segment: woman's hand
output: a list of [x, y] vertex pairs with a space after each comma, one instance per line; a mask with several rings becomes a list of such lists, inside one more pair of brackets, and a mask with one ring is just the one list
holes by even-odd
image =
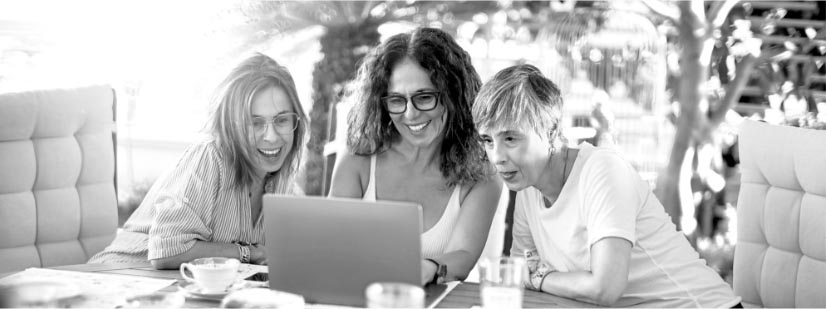
[[523, 277], [523, 286], [528, 289], [532, 290], [536, 290], [537, 286], [533, 284], [532, 278], [535, 272], [538, 270], [540, 261], [538, 254], [538, 252], [535, 248], [534, 250], [525, 250], [526, 267], [523, 270], [522, 279]]
[[251, 264], [266, 265], [268, 264], [267, 256], [267, 252], [265, 246], [257, 244], [250, 247], [250, 256], [251, 254], [250, 260]]

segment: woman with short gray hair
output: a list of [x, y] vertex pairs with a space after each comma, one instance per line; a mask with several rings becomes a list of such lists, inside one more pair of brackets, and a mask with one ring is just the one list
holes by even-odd
[[582, 143], [578, 149], [567, 147], [561, 139], [560, 126], [563, 105], [559, 89], [534, 66], [525, 64], [503, 69], [483, 86], [473, 106], [472, 114], [489, 158], [510, 190], [516, 191], [511, 255], [526, 257], [530, 263], [524, 285], [530, 289], [610, 307], [642, 306], [647, 307], [726, 307], [739, 306], [740, 298], [735, 296], [730, 288], [698, 255], [674, 225], [647, 184], [627, 161], [615, 150]]

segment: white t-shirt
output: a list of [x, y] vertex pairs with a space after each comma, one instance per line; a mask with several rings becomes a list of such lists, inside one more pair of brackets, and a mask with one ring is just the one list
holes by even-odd
[[583, 142], [571, 172], [556, 202], [550, 208], [546, 208], [540, 191], [532, 187], [518, 192], [515, 204], [512, 255], [523, 257], [525, 250], [537, 250], [541, 259], [559, 271], [566, 272], [590, 270], [590, 246], [605, 237], [619, 237], [632, 242], [627, 289], [614, 306], [671, 307], [732, 307], [741, 301], [716, 272], [707, 266], [681, 233], [676, 230], [661, 204], [635, 170], [614, 150], [599, 148]]

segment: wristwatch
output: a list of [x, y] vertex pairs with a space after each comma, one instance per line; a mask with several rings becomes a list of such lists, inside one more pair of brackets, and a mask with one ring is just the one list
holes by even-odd
[[433, 278], [432, 279], [428, 284], [440, 284], [445, 282], [445, 278], [447, 273], [447, 266], [444, 264], [442, 264], [437, 261], [433, 259], [429, 258], [425, 259], [435, 264], [437, 268]]

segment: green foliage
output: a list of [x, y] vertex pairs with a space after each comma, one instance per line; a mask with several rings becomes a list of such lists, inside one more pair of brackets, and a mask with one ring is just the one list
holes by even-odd
[[331, 111], [334, 104], [340, 99], [346, 82], [353, 79], [359, 63], [369, 48], [377, 44], [379, 40], [378, 23], [367, 19], [365, 22], [336, 28], [328, 28], [326, 33], [320, 38], [321, 48], [324, 58], [316, 64], [313, 74], [313, 106], [310, 113], [311, 129], [310, 140], [308, 144], [308, 152], [303, 170], [304, 175], [300, 178], [304, 179], [303, 189], [307, 195], [324, 195], [325, 167], [326, 162], [322, 152], [325, 144], [334, 137], [328, 128], [335, 128], [335, 117], [331, 117]]
[[734, 244], [725, 241], [721, 238], [718, 237], [713, 240], [709, 238], [701, 238], [697, 240], [697, 250], [700, 257], [705, 260], [708, 266], [716, 271], [727, 283], [732, 284], [733, 280], [733, 268], [734, 252], [735, 248]]
[[118, 193], [118, 226], [122, 227], [125, 222], [131, 215], [142, 203], [146, 195], [154, 183], [154, 180], [144, 180], [135, 183], [132, 187]]
[[816, 113], [810, 112], [796, 118], [789, 119], [783, 124], [791, 126], [804, 128], [818, 130], [826, 130], [826, 122], [820, 119], [818, 119]]

